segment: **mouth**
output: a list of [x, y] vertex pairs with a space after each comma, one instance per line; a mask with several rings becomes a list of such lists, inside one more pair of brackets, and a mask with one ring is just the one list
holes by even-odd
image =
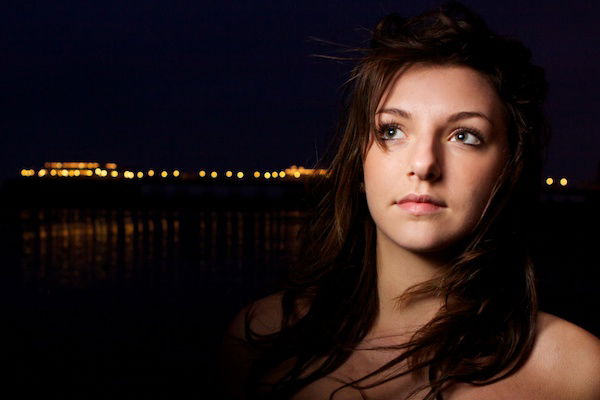
[[434, 214], [440, 212], [444, 208], [448, 206], [441, 200], [425, 194], [409, 194], [397, 202], [396, 203], [401, 209], [415, 216]]

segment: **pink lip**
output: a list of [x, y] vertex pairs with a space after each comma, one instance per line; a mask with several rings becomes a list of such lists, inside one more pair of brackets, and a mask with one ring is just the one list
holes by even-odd
[[447, 205], [442, 201], [434, 198], [430, 196], [426, 195], [409, 194], [409, 195], [405, 197], [396, 203], [400, 208], [414, 215], [423, 215], [432, 214], [440, 211], [444, 207]]

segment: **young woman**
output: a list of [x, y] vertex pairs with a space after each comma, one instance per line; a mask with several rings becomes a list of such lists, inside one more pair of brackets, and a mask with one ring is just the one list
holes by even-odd
[[530, 53], [521, 43], [492, 34], [481, 19], [459, 4], [453, 3], [409, 20], [391, 14], [375, 28], [371, 45], [354, 70], [342, 137], [325, 184], [328, 188], [304, 233], [301, 264], [291, 272], [287, 288], [281, 293], [262, 299], [242, 311], [231, 324], [225, 347], [225, 384], [232, 397], [286, 399], [600, 399], [600, 340], [566, 321], [537, 310], [533, 270], [526, 248], [526, 233], [540, 183], [540, 161], [546, 133], [541, 109], [547, 87], [542, 69], [530, 63]]

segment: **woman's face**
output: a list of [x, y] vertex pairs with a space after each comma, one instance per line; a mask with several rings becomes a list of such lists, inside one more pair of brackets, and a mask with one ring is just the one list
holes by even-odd
[[401, 73], [384, 95], [376, 112], [377, 131], [372, 133], [382, 138], [383, 146], [373, 139], [364, 162], [364, 181], [368, 207], [377, 228], [377, 244], [387, 243], [417, 253], [427, 253], [443, 250], [471, 232], [482, 214], [494, 184], [508, 156], [506, 125], [502, 103], [494, 89], [482, 74], [468, 67], [456, 66], [420, 66], [413, 66]]

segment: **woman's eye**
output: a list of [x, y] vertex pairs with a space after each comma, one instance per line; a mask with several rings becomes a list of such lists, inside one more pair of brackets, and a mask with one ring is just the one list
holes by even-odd
[[407, 135], [397, 126], [389, 125], [385, 125], [380, 128], [380, 133], [383, 140], [386, 140], [399, 139]]
[[478, 136], [478, 135], [474, 133], [467, 130], [460, 130], [454, 134], [451, 140], [452, 141], [456, 141], [461, 142], [465, 144], [472, 145], [477, 145], [481, 144], [481, 140]]

